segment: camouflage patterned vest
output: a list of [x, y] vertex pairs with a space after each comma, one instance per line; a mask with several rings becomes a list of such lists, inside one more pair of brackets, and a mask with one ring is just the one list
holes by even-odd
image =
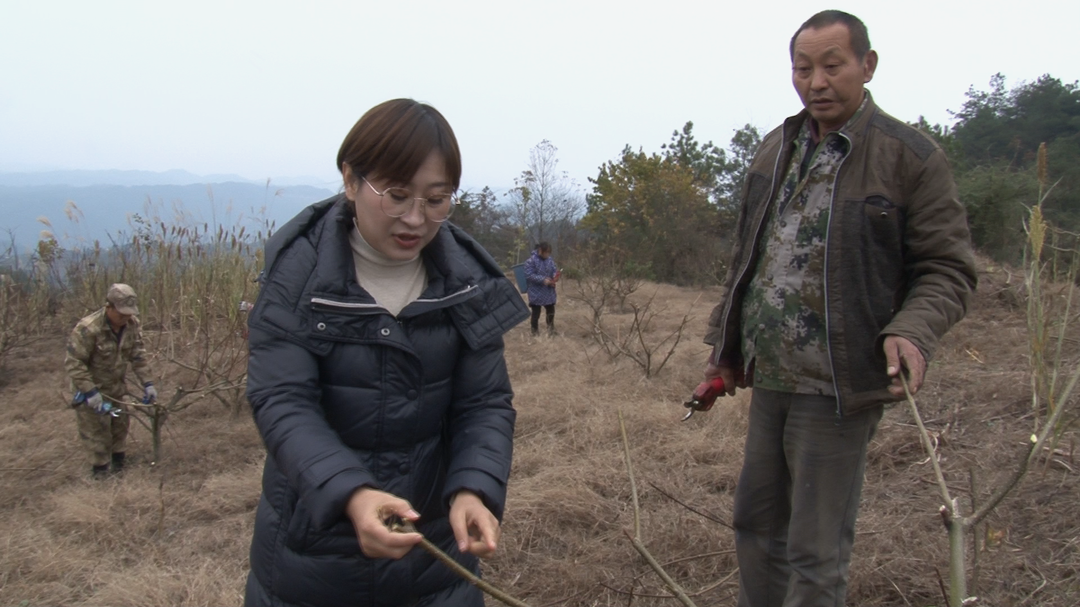
[[[760, 247], [760, 259], [747, 291], [742, 309], [743, 361], [754, 361], [753, 386], [792, 393], [835, 395], [828, 345], [824, 276], [826, 245], [830, 212], [837, 174], [850, 149], [850, 142], [838, 132], [829, 133], [814, 147], [807, 119], [795, 141], [796, 147], [778, 195], [779, 206], [774, 205]], [[863, 104], [848, 123], [856, 120], [867, 103]]]

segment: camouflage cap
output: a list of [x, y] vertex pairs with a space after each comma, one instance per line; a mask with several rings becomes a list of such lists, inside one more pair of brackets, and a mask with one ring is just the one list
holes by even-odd
[[131, 286], [121, 283], [117, 283], [110, 286], [107, 293], [107, 302], [113, 305], [116, 310], [122, 314], [129, 315], [137, 315], [138, 311], [136, 294]]

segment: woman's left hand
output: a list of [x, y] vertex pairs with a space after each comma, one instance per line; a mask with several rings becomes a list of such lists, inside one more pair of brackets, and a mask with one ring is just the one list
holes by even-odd
[[487, 558], [494, 554], [500, 534], [499, 522], [494, 515], [483, 503], [480, 497], [471, 491], [461, 491], [455, 494], [448, 517], [461, 553], [469, 553], [481, 558]]

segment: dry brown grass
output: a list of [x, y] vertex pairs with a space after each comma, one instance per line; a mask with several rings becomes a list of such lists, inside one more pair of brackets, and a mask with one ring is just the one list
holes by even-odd
[[90, 481], [84, 456], [78, 447], [73, 414], [66, 406], [62, 388], [66, 383], [62, 369], [64, 338], [60, 336], [48, 345], [13, 361], [0, 403], [5, 422], [0, 430], [1, 478], [5, 488], [0, 494], [0, 605], [228, 605], [241, 603], [252, 517], [259, 492], [262, 446], [249, 418], [232, 416], [207, 402], [170, 421], [166, 431], [166, 460], [159, 468], [149, 466], [150, 440], [148, 432], [134, 423], [128, 450], [130, 466], [124, 477], [102, 482]]
[[[707, 349], [699, 340], [717, 292], [648, 284], [632, 297], [643, 301], [659, 288], [656, 300], [668, 309], [653, 327], [657, 337], [674, 330], [690, 308], [694, 318], [675, 355], [659, 375], [645, 380], [639, 367], [624, 357], [611, 361], [590, 338], [590, 310], [564, 296], [558, 308], [559, 337], [532, 339], [523, 325], [507, 335], [507, 349], [519, 413], [514, 466], [500, 551], [486, 566], [486, 578], [537, 607], [565, 599], [564, 605], [674, 605], [624, 535], [633, 528], [630, 495], [618, 429], [618, 410], [625, 415], [640, 495], [644, 543], [700, 605], [732, 605], [737, 587], [729, 518], [745, 433], [747, 398], [721, 399], [713, 410], [681, 423], [682, 403], [698, 381]], [[14, 355], [0, 390], [0, 538], [0, 605], [235, 605], [241, 603], [253, 514], [259, 491], [262, 445], [248, 416], [234, 416], [208, 400], [169, 419], [162, 468], [149, 467], [150, 437], [144, 429], [133, 426], [130, 471], [123, 478], [91, 483], [76, 439], [74, 417], [63, 402], [63, 330], [47, 346]], [[946, 475], [955, 494], [970, 496], [968, 469], [977, 471], [977, 494], [984, 495], [1008, 473], [1032, 428], [1022, 312], [1003, 271], [982, 266], [980, 293], [970, 316], [947, 337], [919, 400], [924, 417], [939, 440]], [[911, 418], [904, 407], [890, 407], [872, 445], [848, 603], [867, 606], [944, 605], [935, 572], [947, 569], [947, 540], [937, 513], [939, 497]], [[1054, 462], [1033, 471], [980, 530], [979, 570], [972, 588], [989, 605], [1073, 607], [1080, 602], [1080, 513], [1075, 506], [1080, 489], [1069, 435]], [[663, 492], [717, 520], [694, 514]], [[613, 324], [630, 315], [610, 315]]]

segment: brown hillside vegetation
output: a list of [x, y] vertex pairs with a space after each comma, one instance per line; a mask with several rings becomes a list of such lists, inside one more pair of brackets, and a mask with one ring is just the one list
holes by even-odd
[[[699, 605], [732, 605], [738, 588], [729, 518], [748, 414], [745, 392], [681, 423], [684, 401], [698, 382], [708, 348], [700, 342], [707, 316], [720, 291], [647, 284], [629, 298], [641, 305], [655, 293], [652, 309], [660, 311], [645, 337], [658, 341], [676, 330], [687, 312], [693, 317], [670, 362], [649, 380], [626, 355], [613, 359], [591, 337], [591, 309], [569, 297], [574, 288], [567, 284], [559, 302], [557, 337], [533, 339], [522, 325], [506, 337], [518, 413], [514, 464], [501, 546], [484, 571], [488, 580], [535, 606], [677, 605], [627, 540], [633, 525], [630, 488], [619, 435], [618, 412], [625, 418], [640, 499], [643, 542]], [[207, 400], [169, 418], [161, 464], [150, 466], [150, 433], [133, 423], [129, 473], [104, 482], [91, 482], [76, 436], [74, 414], [66, 407], [66, 380], [62, 368], [64, 340], [76, 317], [59, 322], [53, 339], [13, 353], [0, 380], [0, 605], [240, 605], [254, 510], [258, 498], [263, 447], [250, 418]], [[969, 316], [946, 337], [919, 398], [921, 413], [936, 440], [949, 488], [966, 506], [986, 498], [1013, 470], [1033, 429], [1025, 331], [1015, 275], [982, 261], [978, 297]], [[931, 467], [906, 405], [889, 408], [872, 444], [851, 577], [849, 604], [864, 606], [944, 606], [938, 575], [946, 577], [948, 548]], [[970, 591], [991, 606], [1029, 605], [1072, 607], [1080, 603], [1080, 488], [1080, 463], [1073, 458], [1073, 429], [978, 529]], [[612, 329], [628, 326], [633, 314], [608, 311], [603, 318]]]

